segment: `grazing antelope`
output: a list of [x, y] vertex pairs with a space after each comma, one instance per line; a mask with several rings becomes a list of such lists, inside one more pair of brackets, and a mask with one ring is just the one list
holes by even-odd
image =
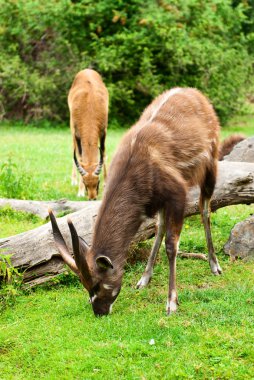
[[[103, 165], [104, 167], [104, 180], [106, 177], [106, 169], [104, 160], [105, 156], [105, 142], [108, 118], [108, 92], [103, 82], [101, 76], [95, 71], [90, 69], [86, 69], [79, 72], [75, 78], [68, 95], [68, 104], [70, 112], [70, 124], [73, 140], [73, 155], [74, 160], [72, 174], [72, 185], [77, 184], [76, 171], [77, 168], [81, 176], [80, 178], [78, 196], [84, 196], [84, 190], [86, 189], [89, 200], [97, 199], [99, 184], [99, 175]], [[100, 142], [100, 159], [98, 163], [98, 139]], [[76, 158], [78, 153], [79, 159]]]
[[201, 190], [199, 205], [204, 225], [211, 271], [218, 276], [222, 271], [215, 255], [210, 228], [210, 201], [215, 186], [217, 166], [219, 125], [216, 115], [210, 103], [198, 90], [190, 88], [173, 88], [157, 97], [145, 110], [139, 120], [125, 135], [112, 161], [103, 200], [96, 220], [92, 243], [90, 247], [79, 237], [72, 223], [68, 221], [73, 243], [74, 260], [69, 253], [52, 213], [50, 213], [55, 241], [64, 260], [79, 276], [81, 281], [89, 293], [94, 313], [98, 315], [108, 314], [121, 289], [122, 276], [128, 248], [131, 241], [145, 217], [150, 217], [159, 212], [159, 223], [153, 247], [144, 273], [137, 285], [138, 288], [145, 287], [151, 279], [156, 256], [164, 236], [170, 271], [169, 276], [169, 289], [166, 310], [168, 314], [176, 311], [178, 303], [176, 285], [176, 258], [183, 221], [188, 187], [198, 185]]

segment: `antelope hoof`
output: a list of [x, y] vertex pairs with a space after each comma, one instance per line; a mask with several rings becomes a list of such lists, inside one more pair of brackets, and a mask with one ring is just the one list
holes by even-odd
[[140, 289], [145, 288], [148, 284], [150, 282], [151, 276], [148, 275], [150, 274], [143, 274], [141, 278], [138, 282], [136, 286], [136, 289]]
[[211, 272], [215, 275], [217, 276], [218, 275], [222, 274], [222, 270], [218, 262], [215, 262], [211, 260], [210, 263]]
[[72, 179], [71, 181], [71, 185], [74, 186], [76, 186], [78, 183], [77, 179]]
[[177, 309], [178, 301], [176, 300], [177, 301], [173, 300], [169, 300], [171, 301], [167, 301], [166, 311], [167, 315], [168, 316], [169, 316], [177, 311]]
[[83, 192], [82, 190], [78, 192], [77, 197], [84, 197], [85, 195], [84, 190]]

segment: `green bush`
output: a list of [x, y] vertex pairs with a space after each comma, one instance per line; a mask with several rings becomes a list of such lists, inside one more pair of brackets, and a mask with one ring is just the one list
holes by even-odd
[[1, 254], [0, 250], [0, 310], [4, 309], [7, 305], [11, 305], [15, 302], [16, 298], [19, 293], [21, 286], [22, 280], [22, 276], [17, 269], [12, 266], [11, 259], [11, 255], [7, 255]]
[[7, 162], [3, 163], [0, 169], [0, 197], [12, 198], [21, 199], [33, 199], [33, 195], [37, 189], [37, 187], [35, 183], [30, 176], [26, 173], [17, 169], [17, 165], [12, 162], [11, 158], [8, 158]]
[[5, 218], [6, 223], [9, 223], [13, 225], [16, 222], [18, 222], [24, 226], [25, 222], [35, 223], [34, 224], [38, 223], [43, 220], [42, 219], [36, 215], [30, 213], [25, 211], [18, 211], [12, 208], [8, 205], [7, 206], [1, 207], [0, 210], [0, 216], [1, 220]]
[[90, 67], [96, 69], [102, 74], [110, 92], [111, 117], [121, 122], [133, 121], [153, 98], [164, 90], [174, 86], [194, 86], [205, 92], [210, 98], [223, 121], [241, 109], [248, 84], [250, 80], [253, 61], [253, 44], [254, 40], [252, 10], [253, 1], [205, 0], [133, 0], [127, 1], [103, 0], [95, 1], [46, 0], [42, 3], [37, 0], [0, 0], [0, 43], [3, 48], [0, 57], [0, 113], [7, 118], [25, 118], [25, 120], [47, 118], [58, 121], [68, 121], [68, 110], [66, 101], [68, 90], [75, 75], [81, 68]]

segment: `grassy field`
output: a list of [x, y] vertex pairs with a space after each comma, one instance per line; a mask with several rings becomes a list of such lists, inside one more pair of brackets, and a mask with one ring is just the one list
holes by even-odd
[[[1, 309], [0, 322], [0, 378], [4, 380], [15, 379], [132, 379], [254, 379], [254, 269], [253, 262], [230, 262], [223, 252], [223, 247], [233, 226], [254, 211], [252, 206], [239, 205], [218, 210], [212, 217], [212, 228], [216, 250], [223, 269], [223, 276], [213, 277], [206, 262], [178, 259], [178, 286], [180, 306], [178, 312], [169, 318], [165, 316], [168, 267], [163, 247], [149, 288], [139, 291], [134, 288], [142, 273], [145, 263], [139, 260], [134, 266], [127, 265], [122, 291], [109, 317], [95, 318], [88, 302], [88, 296], [73, 275], [63, 275], [51, 285], [20, 293], [13, 302], [8, 303]], [[70, 185], [71, 163], [71, 142], [69, 130], [1, 125], [0, 130], [1, 147], [0, 154], [0, 166], [7, 161], [8, 175], [16, 186], [16, 192], [26, 198], [43, 199], [76, 198], [77, 188]], [[38, 218], [6, 208], [0, 211], [0, 238], [27, 230], [44, 223]], [[185, 220], [180, 249], [185, 251], [206, 252], [204, 234], [198, 215]], [[247, 135], [254, 135], [254, 117], [245, 116], [232, 121], [222, 132], [223, 137], [235, 132], [243, 132]], [[111, 158], [123, 132], [119, 129], [110, 129], [108, 135], [108, 162]], [[0, 197], [5, 196], [6, 186], [0, 184]], [[145, 250], [150, 247], [151, 241], [143, 244]]]
[[[143, 291], [135, 291], [134, 286], [142, 272], [142, 266], [137, 264], [134, 269], [126, 271], [124, 286], [112, 313], [109, 317], [95, 318], [87, 301], [88, 297], [79, 285], [74, 284], [41, 289], [19, 297], [14, 307], [7, 309], [0, 318], [0, 367], [1, 379], [124, 379], [253, 379], [254, 363], [254, 332], [253, 328], [254, 316], [254, 293], [253, 264], [239, 262], [231, 264], [226, 260], [221, 261], [224, 271], [223, 277], [213, 277], [210, 273], [207, 263], [184, 260], [178, 260], [178, 280], [180, 307], [178, 313], [169, 318], [165, 316], [165, 303], [167, 291], [167, 281], [166, 260], [164, 256], [156, 267], [154, 278], [150, 286]], [[153, 338], [155, 344], [149, 344]]]
[[[0, 154], [0, 168], [5, 163], [11, 170], [10, 177], [13, 173], [13, 186], [10, 186], [10, 195], [15, 196], [18, 198], [44, 200], [66, 198], [73, 200], [78, 200], [77, 195], [77, 187], [72, 187], [70, 183], [71, 179], [72, 161], [72, 149], [71, 138], [69, 128], [33, 128], [29, 126], [14, 125], [10, 126], [2, 124], [0, 128], [1, 147]], [[240, 132], [244, 133], [248, 136], [254, 135], [254, 115], [235, 118], [228, 127], [222, 128], [221, 135], [222, 139], [231, 134], [231, 133]], [[109, 163], [125, 129], [108, 129], [107, 144], [107, 163]], [[0, 198], [7, 195], [0, 183]], [[20, 187], [14, 182], [18, 177]], [[100, 198], [102, 193], [103, 182], [100, 187]]]
[[[0, 164], [10, 161], [17, 166], [13, 169], [18, 175], [25, 174], [32, 180], [28, 184], [28, 192], [24, 195], [29, 195], [35, 199], [53, 199], [66, 198], [74, 200], [79, 200], [76, 196], [78, 189], [71, 186], [72, 154], [71, 134], [68, 128], [58, 128], [53, 129], [47, 128], [35, 128], [20, 126], [11, 127], [2, 125], [0, 129], [1, 143]], [[108, 141], [111, 141], [107, 146], [107, 162], [112, 155], [123, 133], [121, 129], [108, 130]]]

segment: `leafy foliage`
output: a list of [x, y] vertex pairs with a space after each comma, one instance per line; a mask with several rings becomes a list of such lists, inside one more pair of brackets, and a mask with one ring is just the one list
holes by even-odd
[[30, 213], [22, 211], [17, 211], [13, 209], [9, 206], [4, 207], [0, 208], [0, 232], [1, 230], [0, 238], [2, 238], [10, 236], [24, 232], [32, 229], [38, 227], [46, 222], [39, 217]]
[[7, 161], [0, 167], [0, 197], [13, 198], [24, 199], [28, 198], [33, 199], [33, 194], [36, 187], [35, 183], [32, 179], [28, 174], [24, 172], [19, 170], [16, 164], [11, 161], [13, 160], [9, 157]]
[[0, 42], [4, 49], [0, 57], [0, 113], [7, 117], [23, 117], [27, 120], [31, 119], [49, 118], [57, 120], [67, 120], [68, 111], [66, 101], [67, 93], [75, 74], [82, 68], [89, 67], [96, 69], [102, 74], [109, 89], [111, 102], [111, 116], [123, 122], [135, 119], [150, 100], [164, 90], [173, 86], [195, 86], [205, 92], [213, 102], [222, 120], [240, 109], [252, 69], [253, 55], [254, 23], [252, 17], [252, 0], [233, 1], [223, 0], [156, 0], [132, 0], [128, 1], [100, 0], [96, 2], [88, 0], [73, 1], [67, 0], [51, 1], [47, 0], [42, 4], [37, 0], [0, 0]]
[[0, 253], [0, 310], [4, 308], [8, 305], [13, 304], [21, 286], [22, 280], [22, 276], [17, 269], [12, 266], [11, 259], [11, 255], [5, 255]]

